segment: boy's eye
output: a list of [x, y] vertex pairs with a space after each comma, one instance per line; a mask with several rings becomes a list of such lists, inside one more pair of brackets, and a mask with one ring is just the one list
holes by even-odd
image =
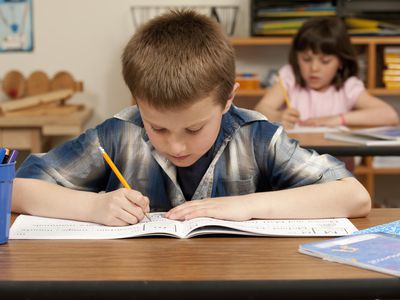
[[190, 134], [196, 134], [200, 132], [202, 128], [201, 126], [200, 128], [196, 129], [186, 129], [186, 131]]
[[151, 129], [155, 132], [164, 132], [165, 130], [165, 128], [156, 128], [152, 126], [151, 125]]
[[331, 59], [328, 59], [324, 58], [320, 61], [324, 64], [329, 64], [331, 61]]

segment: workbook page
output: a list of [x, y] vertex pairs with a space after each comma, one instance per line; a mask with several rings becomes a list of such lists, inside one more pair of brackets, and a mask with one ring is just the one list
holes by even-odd
[[208, 218], [197, 218], [184, 222], [183, 234], [193, 236], [202, 234], [219, 233], [230, 233], [250, 235], [275, 236], [342, 236], [350, 234], [358, 230], [347, 218], [323, 219], [309, 219], [287, 220], [261, 220], [239, 221], [230, 221]]
[[91, 223], [60, 219], [21, 215], [15, 221], [10, 230], [10, 239], [105, 239], [124, 238], [151, 235], [181, 236], [181, 232], [180, 228], [181, 222], [167, 219], [163, 217], [165, 213], [149, 213], [151, 221], [145, 219], [141, 222], [137, 224], [126, 226], [108, 226]]

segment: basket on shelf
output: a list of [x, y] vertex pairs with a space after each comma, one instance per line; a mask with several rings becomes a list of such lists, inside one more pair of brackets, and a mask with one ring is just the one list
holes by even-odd
[[199, 6], [131, 6], [131, 13], [134, 29], [136, 31], [138, 27], [152, 18], [167, 12], [170, 10], [191, 9], [199, 13], [204, 14], [213, 18], [220, 24], [227, 35], [232, 36], [235, 30], [239, 7], [234, 5], [224, 6], [208, 6], [203, 5]]

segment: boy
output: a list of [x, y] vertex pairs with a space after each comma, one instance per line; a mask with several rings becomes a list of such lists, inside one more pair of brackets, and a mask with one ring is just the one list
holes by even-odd
[[[124, 79], [138, 105], [124, 110], [93, 129], [43, 155], [32, 155], [21, 165], [14, 183], [13, 211], [37, 215], [73, 219], [117, 226], [137, 223], [144, 218], [144, 211], [167, 211], [167, 218], [183, 220], [203, 216], [234, 220], [292, 218], [355, 217], [365, 216], [370, 211], [370, 197], [361, 184], [333, 157], [301, 149], [295, 141], [288, 138], [280, 126], [268, 122], [260, 113], [236, 108], [231, 102], [239, 85], [235, 83], [234, 51], [218, 24], [206, 17], [190, 11], [174, 11], [152, 20], [139, 29], [126, 46], [122, 58]], [[105, 149], [133, 189], [125, 190], [103, 159], [99, 146]]]

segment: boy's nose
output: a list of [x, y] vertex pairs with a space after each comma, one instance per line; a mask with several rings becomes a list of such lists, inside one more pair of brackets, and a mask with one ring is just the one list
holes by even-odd
[[186, 148], [186, 144], [182, 141], [174, 140], [170, 140], [169, 143], [169, 154], [174, 156], [178, 156], [185, 155]]

